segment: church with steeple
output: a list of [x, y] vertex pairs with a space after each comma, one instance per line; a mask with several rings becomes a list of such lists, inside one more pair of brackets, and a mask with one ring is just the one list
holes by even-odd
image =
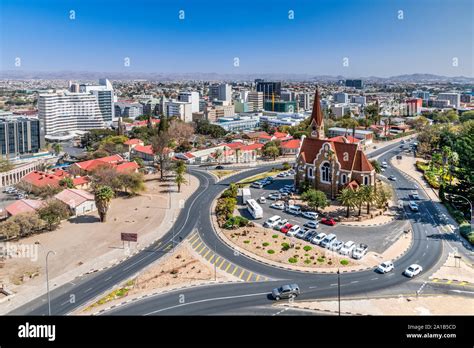
[[325, 136], [324, 124], [324, 120], [321, 108], [319, 90], [316, 90], [311, 117], [310, 130], [310, 135], [307, 137], [303, 136], [300, 149], [297, 155], [296, 164], [295, 186], [299, 188], [305, 184], [322, 191], [326, 193], [330, 199], [334, 199], [343, 188], [348, 187], [355, 190], [362, 185], [374, 185], [375, 181], [375, 171], [364, 152], [360, 149], [358, 145], [353, 143], [337, 141], [332, 141]]

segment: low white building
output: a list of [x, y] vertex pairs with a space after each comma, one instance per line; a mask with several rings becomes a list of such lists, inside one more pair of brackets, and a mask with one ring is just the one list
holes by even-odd
[[95, 203], [94, 196], [90, 193], [86, 191], [78, 189], [66, 189], [53, 196], [58, 200], [66, 204], [69, 208], [73, 216], [78, 216], [86, 214], [97, 210]]

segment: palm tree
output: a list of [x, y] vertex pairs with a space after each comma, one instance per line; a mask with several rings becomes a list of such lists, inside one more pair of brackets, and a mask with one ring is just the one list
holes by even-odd
[[375, 171], [374, 180], [374, 193], [378, 192], [377, 191], [377, 174], [380, 174], [381, 172], [381, 167], [380, 163], [376, 160], [371, 160], [370, 162]]
[[98, 210], [99, 216], [101, 222], [106, 222], [106, 218], [108, 210], [110, 206], [111, 201], [114, 196], [114, 192], [111, 187], [107, 186], [99, 186], [95, 191], [95, 203]]
[[57, 143], [55, 143], [52, 147], [53, 150], [56, 155], [59, 155], [62, 150], [63, 152], [63, 148], [61, 144]]
[[358, 208], [358, 216], [362, 215], [361, 214], [361, 212], [362, 206], [365, 201], [364, 191], [359, 188], [356, 192], [355, 190], [355, 206], [359, 207]]
[[221, 149], [216, 149], [214, 153], [214, 157], [219, 164], [220, 162], [221, 157], [222, 159], [223, 151]]
[[370, 206], [374, 199], [375, 198], [374, 191], [373, 187], [369, 185], [363, 185], [359, 188], [359, 192], [360, 190], [365, 203], [367, 204], [367, 214], [371, 213], [370, 212]]
[[344, 188], [338, 196], [338, 199], [343, 206], [347, 207], [346, 217], [349, 218], [350, 214], [350, 208], [351, 208], [355, 207], [356, 203], [356, 192], [353, 190], [349, 188]]
[[334, 167], [335, 152], [331, 150], [328, 151], [328, 155], [327, 157], [330, 163], [330, 172], [331, 190], [331, 199], [334, 199], [334, 195], [333, 184], [334, 180], [333, 179], [333, 172], [334, 170], [333, 165]]

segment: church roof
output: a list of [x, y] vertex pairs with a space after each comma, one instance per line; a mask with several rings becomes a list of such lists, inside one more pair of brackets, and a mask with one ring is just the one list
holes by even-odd
[[323, 117], [321, 109], [319, 91], [319, 90], [317, 87], [315, 94], [311, 118], [315, 121], [318, 126], [321, 126], [323, 123]]

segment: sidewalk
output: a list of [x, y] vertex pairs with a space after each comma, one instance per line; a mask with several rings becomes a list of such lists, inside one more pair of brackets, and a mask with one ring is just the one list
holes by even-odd
[[[50, 291], [86, 274], [93, 273], [113, 266], [121, 262], [137, 253], [167, 233], [173, 225], [173, 222], [177, 217], [184, 206], [183, 202], [197, 189], [199, 182], [197, 178], [193, 176], [189, 176], [190, 184], [182, 186], [182, 193], [172, 191], [170, 195], [169, 209], [164, 209], [163, 217], [159, 225], [152, 226], [152, 230], [146, 234], [140, 235], [138, 243], [132, 243], [131, 248], [108, 248], [109, 251], [87, 262], [80, 264], [68, 271], [62, 270], [59, 276], [54, 277], [50, 271]], [[39, 297], [46, 293], [46, 287], [44, 274], [41, 274], [35, 279], [34, 284], [25, 283], [18, 289], [16, 294], [5, 297], [0, 301], [0, 315], [3, 315], [26, 303]], [[51, 257], [50, 264], [54, 261]], [[43, 258], [40, 263], [45, 263]], [[29, 282], [33, 283], [33, 279]]]

